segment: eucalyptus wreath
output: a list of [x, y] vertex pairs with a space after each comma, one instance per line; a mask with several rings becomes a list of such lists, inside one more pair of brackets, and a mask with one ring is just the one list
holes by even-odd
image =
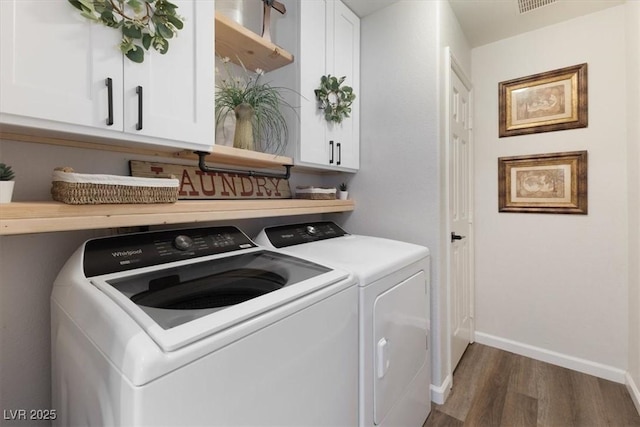
[[169, 47], [168, 39], [172, 38], [184, 27], [183, 18], [175, 13], [178, 6], [166, 0], [68, 0], [71, 5], [80, 10], [82, 16], [92, 21], [101, 23], [109, 27], [122, 29], [122, 40], [120, 44], [120, 50], [133, 62], [140, 63], [144, 61], [144, 51], [152, 47], [161, 54], [165, 54]]
[[344, 118], [348, 118], [351, 111], [351, 106], [356, 97], [351, 87], [347, 86], [341, 86], [347, 76], [337, 78], [329, 74], [321, 77], [320, 87], [314, 91], [317, 99], [320, 103], [320, 109], [324, 110], [324, 115], [326, 120], [332, 122], [341, 123]]

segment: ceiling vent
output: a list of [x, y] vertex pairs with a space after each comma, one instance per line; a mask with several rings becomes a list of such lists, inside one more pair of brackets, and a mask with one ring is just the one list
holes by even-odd
[[519, 12], [521, 14], [523, 14], [539, 8], [556, 2], [558, 0], [518, 0]]

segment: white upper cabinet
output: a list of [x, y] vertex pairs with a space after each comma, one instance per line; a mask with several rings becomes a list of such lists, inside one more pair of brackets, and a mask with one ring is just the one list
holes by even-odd
[[144, 63], [137, 64], [124, 58], [124, 104], [125, 108], [124, 131], [135, 133], [138, 126], [138, 116], [139, 96], [135, 91], [140, 86], [143, 90], [142, 108], [143, 112], [142, 134], [154, 137], [202, 143], [209, 146], [213, 145], [214, 125], [214, 38], [213, 33], [214, 13], [212, 1], [193, 0], [171, 1], [178, 6], [178, 14], [184, 18], [184, 27], [177, 36], [169, 41], [169, 50], [164, 56], [155, 52], [145, 54]]
[[210, 151], [213, 143], [214, 59], [213, 0], [175, 0], [179, 15], [184, 18], [184, 27], [175, 38], [169, 40], [169, 49], [166, 56], [152, 50], [145, 53], [145, 62], [136, 65], [119, 52], [120, 31], [90, 22], [66, 1], [16, 0], [1, 0], [0, 5], [0, 123], [88, 135], [127, 143], [139, 143], [195, 150]]
[[[2, 0], [0, 4], [0, 81], [1, 87], [0, 112], [29, 117], [88, 126], [107, 127], [108, 104], [106, 78], [112, 77], [114, 103], [122, 104], [122, 79], [116, 76], [122, 76], [122, 55], [114, 48], [118, 43], [118, 33], [112, 29], [93, 24], [83, 17], [66, 1], [48, 1]], [[121, 115], [114, 125], [122, 127]]]
[[360, 88], [360, 23], [358, 17], [340, 1], [333, 1], [333, 31], [328, 33], [334, 36], [327, 39], [334, 43], [329, 45], [329, 53], [333, 52], [333, 55], [327, 54], [328, 60], [333, 60], [333, 64], [328, 63], [327, 72], [338, 77], [347, 76], [344, 84], [353, 87], [356, 97], [352, 105], [352, 111], [349, 118], [345, 118], [340, 124], [334, 124], [328, 135], [335, 141], [335, 164], [343, 168], [359, 169], [359, 134], [360, 112], [359, 104]]
[[[299, 42], [296, 58], [299, 67], [300, 119], [300, 136], [296, 159], [299, 164], [317, 168], [347, 171], [356, 171], [359, 167], [359, 147], [360, 25], [359, 18], [338, 0], [310, 0], [298, 2], [299, 24], [298, 30]], [[323, 111], [319, 109], [314, 92], [319, 86], [321, 77], [328, 74], [338, 77], [346, 76], [344, 85], [351, 86], [356, 96], [350, 116], [339, 123], [325, 121]]]

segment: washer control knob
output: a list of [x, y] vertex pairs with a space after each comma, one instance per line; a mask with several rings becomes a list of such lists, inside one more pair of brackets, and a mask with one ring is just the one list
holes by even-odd
[[311, 225], [308, 225], [306, 228], [306, 232], [310, 235], [315, 235], [318, 233], [318, 229], [315, 227]]
[[179, 235], [175, 238], [173, 243], [176, 249], [183, 251], [189, 250], [193, 245], [193, 241], [189, 236], [183, 235]]

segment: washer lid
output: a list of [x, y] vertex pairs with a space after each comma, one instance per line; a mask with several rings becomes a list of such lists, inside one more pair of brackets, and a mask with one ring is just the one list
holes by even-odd
[[211, 274], [207, 274], [193, 279], [182, 280], [179, 274], [171, 274], [158, 278], [149, 280], [147, 289], [132, 296], [131, 300], [140, 306], [176, 310], [190, 310], [220, 308], [237, 304], [281, 288], [287, 284], [287, 278], [275, 272], [264, 269], [254, 268], [234, 268], [229, 270]]
[[236, 255], [219, 255], [192, 261], [118, 273], [92, 278], [92, 283], [110, 297], [133, 318], [158, 345], [166, 351], [171, 351], [210, 335], [233, 326], [347, 278], [348, 273], [331, 269], [318, 264], [284, 254], [253, 248]]

